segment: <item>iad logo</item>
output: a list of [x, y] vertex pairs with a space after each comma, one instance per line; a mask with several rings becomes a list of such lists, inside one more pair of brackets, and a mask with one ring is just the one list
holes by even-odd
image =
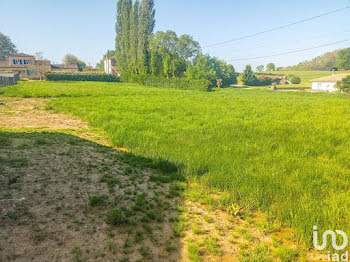
[[[340, 230], [335, 230], [335, 232], [330, 230], [325, 231], [322, 236], [322, 243], [320, 246], [318, 243], [318, 227], [314, 225], [313, 230], [314, 228], [313, 237], [313, 243], [315, 248], [320, 251], [325, 249], [327, 245], [327, 237], [331, 235], [331, 244], [334, 249], [338, 251], [343, 250], [347, 247], [348, 243], [348, 238], [345, 232], [344, 232]], [[348, 256], [348, 250], [346, 253], [339, 255], [341, 254], [334, 253], [332, 256], [330, 250], [328, 253], [328, 261], [349, 261]], [[343, 244], [338, 246], [337, 241], [337, 237], [336, 233], [342, 237], [343, 239]]]

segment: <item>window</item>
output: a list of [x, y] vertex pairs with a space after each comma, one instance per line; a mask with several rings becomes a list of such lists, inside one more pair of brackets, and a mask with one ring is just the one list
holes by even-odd
[[29, 70], [27, 70], [27, 76], [30, 76], [31, 75], [31, 71]]
[[19, 60], [19, 61], [22, 66], [22, 60]]
[[23, 62], [25, 64], [27, 64], [27, 60], [24, 59]]
[[14, 58], [13, 63], [14, 64], [16, 64], [16, 60]]

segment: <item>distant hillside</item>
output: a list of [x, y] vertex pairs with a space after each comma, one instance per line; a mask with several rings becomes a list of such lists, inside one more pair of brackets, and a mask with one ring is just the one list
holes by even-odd
[[311, 60], [307, 61], [304, 61], [295, 66], [289, 66], [282, 69], [285, 70], [289, 70], [287, 71], [294, 70], [292, 71], [299, 70], [297, 71], [304, 70], [310, 70], [315, 67], [337, 67], [340, 69], [345, 68], [343, 63], [339, 61], [344, 59], [340, 59], [340, 53], [342, 57], [343, 57], [345, 53], [349, 53], [347, 52], [343, 52], [348, 49], [340, 49], [330, 52], [328, 52]]

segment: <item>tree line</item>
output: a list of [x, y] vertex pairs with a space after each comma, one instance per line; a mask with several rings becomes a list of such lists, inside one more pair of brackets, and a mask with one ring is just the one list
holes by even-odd
[[154, 0], [137, 0], [133, 2], [132, 0], [118, 0], [117, 5], [116, 40], [115, 51], [117, 66], [122, 74], [151, 75], [167, 78], [177, 78], [186, 77], [192, 79], [208, 79], [215, 85], [217, 79], [222, 79], [224, 85], [236, 83], [236, 74], [233, 67], [218, 59], [202, 53], [200, 45], [192, 36], [186, 34], [178, 36], [175, 32], [169, 30], [165, 32], [161, 31], [154, 33], [155, 21], [155, 15]]
[[334, 67], [340, 69], [350, 70], [350, 48], [343, 48], [345, 49], [340, 49], [330, 52], [328, 52], [309, 61], [305, 61], [300, 63], [297, 65], [284, 68], [284, 70], [298, 71], [307, 70], [311, 70], [312, 68], [323, 67]]

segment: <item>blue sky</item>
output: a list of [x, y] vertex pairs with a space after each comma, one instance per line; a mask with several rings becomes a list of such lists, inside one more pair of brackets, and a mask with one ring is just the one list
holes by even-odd
[[[41, 0], [0, 0], [0, 31], [10, 36], [21, 52], [32, 54], [41, 50], [45, 57], [56, 63], [60, 62], [66, 53], [71, 53], [94, 66], [108, 49], [114, 49], [115, 39], [115, 28], [116, 0], [59, 0], [55, 1]], [[172, 30], [180, 34], [190, 34], [204, 46], [254, 33], [314, 16], [350, 5], [350, 0], [299, 0], [287, 1], [267, 0], [263, 1], [253, 0], [248, 1], [238, 0], [155, 0], [156, 6], [156, 30]], [[269, 33], [226, 45], [202, 49], [205, 52], [225, 60], [265, 56], [288, 51], [322, 45], [350, 38], [350, 9], [275, 32]], [[264, 59], [236, 61], [231, 63], [240, 71], [248, 63], [254, 67], [258, 65], [273, 62], [278, 66], [291, 65], [338, 48], [350, 47], [350, 42], [343, 43], [300, 53]]]

